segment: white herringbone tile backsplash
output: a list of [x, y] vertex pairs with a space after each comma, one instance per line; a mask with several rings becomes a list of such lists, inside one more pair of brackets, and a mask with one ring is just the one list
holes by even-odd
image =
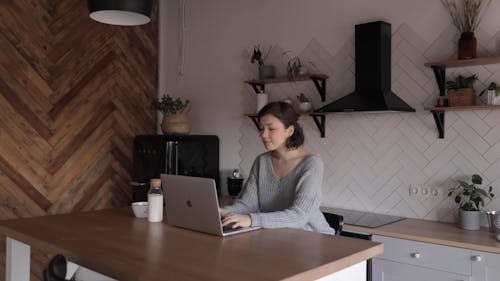
[[[457, 205], [447, 196], [447, 189], [454, 186], [457, 179], [469, 179], [473, 173], [479, 173], [487, 184], [493, 185], [495, 193], [500, 196], [500, 110], [486, 110], [446, 112], [446, 125], [445, 138], [440, 140], [431, 112], [424, 111], [424, 107], [433, 105], [439, 93], [432, 70], [423, 66], [425, 62], [456, 57], [457, 31], [451, 24], [434, 42], [426, 42], [409, 25], [403, 24], [393, 31], [392, 44], [392, 91], [416, 109], [416, 113], [346, 113], [328, 114], [326, 118], [326, 138], [320, 138], [319, 131], [311, 118], [305, 116], [300, 119], [306, 135], [306, 148], [322, 157], [325, 165], [323, 188], [323, 205], [370, 211], [432, 220], [453, 221]], [[296, 102], [295, 95], [303, 91], [311, 100], [314, 106], [318, 108], [353, 91], [355, 74], [354, 59], [354, 37], [352, 36], [337, 53], [332, 54], [314, 38], [299, 55], [312, 72], [320, 72], [329, 75], [327, 82], [327, 101], [322, 103], [312, 81], [266, 85], [271, 101], [289, 98]], [[247, 175], [256, 155], [264, 151], [256, 129], [250, 120], [244, 120], [240, 128], [241, 132], [240, 168]], [[447, 69], [447, 75], [478, 73], [480, 81], [476, 84], [476, 91], [481, 91], [492, 81], [500, 82], [500, 64]], [[478, 41], [478, 52], [480, 56], [498, 54], [500, 50], [500, 32], [490, 35], [479, 29], [476, 33]], [[287, 58], [282, 55], [284, 46], [274, 46], [268, 60], [278, 66], [278, 74], [284, 75]], [[251, 87], [243, 88], [244, 106], [248, 113], [255, 110], [255, 95]], [[500, 210], [500, 197], [496, 198], [484, 208], [490, 210]], [[421, 191], [425, 187], [429, 194], [409, 195], [410, 186], [415, 186]], [[254, 66], [245, 68], [247, 79], [254, 78], [257, 74]]]

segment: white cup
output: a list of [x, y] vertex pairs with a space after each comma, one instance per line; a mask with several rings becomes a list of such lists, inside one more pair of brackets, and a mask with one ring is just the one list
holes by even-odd
[[134, 215], [138, 218], [147, 218], [148, 216], [148, 202], [144, 202], [133, 202], [132, 204], [132, 208]]

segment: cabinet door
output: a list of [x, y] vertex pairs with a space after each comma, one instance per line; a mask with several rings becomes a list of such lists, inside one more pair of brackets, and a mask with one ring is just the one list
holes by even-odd
[[472, 265], [472, 281], [498, 281], [500, 278], [500, 255], [498, 254], [484, 252], [478, 251], [472, 251], [472, 257], [471, 255]]
[[458, 274], [422, 267], [390, 261], [376, 258], [377, 259], [373, 259], [373, 273], [372, 280], [375, 281], [471, 281], [470, 276]]
[[471, 275], [471, 269], [470, 250], [466, 249], [452, 247], [402, 239], [373, 235], [373, 241], [384, 243], [384, 252], [376, 258], [422, 267], [469, 276]]

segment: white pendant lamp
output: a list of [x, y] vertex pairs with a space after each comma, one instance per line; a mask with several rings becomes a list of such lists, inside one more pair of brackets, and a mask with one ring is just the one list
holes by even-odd
[[107, 24], [125, 26], [133, 26], [146, 24], [151, 21], [150, 14], [151, 14], [152, 0], [88, 0], [89, 17], [96, 21]]

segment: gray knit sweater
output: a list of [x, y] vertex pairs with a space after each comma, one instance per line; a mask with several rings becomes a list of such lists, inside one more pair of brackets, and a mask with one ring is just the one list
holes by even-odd
[[260, 226], [266, 228], [279, 228], [284, 227], [301, 229], [330, 234], [335, 234], [334, 229], [329, 226], [320, 210], [323, 169], [323, 163], [319, 156], [312, 155], [304, 159], [288, 174], [279, 181], [276, 177], [272, 165], [271, 152], [265, 152], [257, 157], [252, 167], [247, 181], [244, 188], [232, 205], [225, 207], [231, 212], [250, 215], [253, 226]]

